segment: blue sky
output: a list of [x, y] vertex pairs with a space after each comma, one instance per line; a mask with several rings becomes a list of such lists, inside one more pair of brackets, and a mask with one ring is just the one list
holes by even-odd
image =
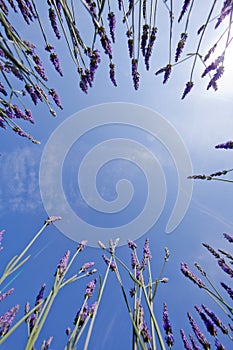
[[[48, 217], [40, 195], [39, 174], [41, 159], [46, 143], [57, 127], [75, 113], [92, 106], [113, 102], [121, 102], [138, 104], [159, 113], [173, 125], [188, 149], [194, 173], [210, 173], [214, 171], [232, 168], [231, 151], [213, 149], [215, 145], [232, 138], [233, 123], [232, 119], [233, 95], [230, 77], [232, 73], [230, 52], [226, 68], [226, 72], [219, 84], [219, 92], [205, 91], [206, 82], [201, 81], [197, 74], [194, 88], [184, 101], [179, 100], [190, 72], [186, 64], [177, 67], [166, 86], [162, 85], [160, 77], [155, 77], [153, 72], [166, 62], [164, 49], [161, 45], [161, 53], [154, 56], [151, 71], [147, 73], [142, 67], [140, 88], [136, 93], [133, 89], [130, 74], [130, 66], [127, 57], [127, 49], [121, 39], [123, 34], [117, 32], [119, 39], [116, 44], [115, 59], [118, 87], [114, 89], [109, 80], [104, 61], [96, 77], [94, 86], [86, 96], [79, 89], [74, 67], [67, 56], [63, 55], [64, 41], [56, 45], [57, 51], [60, 55], [64, 78], [58, 78], [48, 66], [50, 86], [55, 86], [61, 97], [64, 108], [56, 118], [52, 117], [45, 106], [41, 105], [33, 109], [36, 124], [28, 129], [33, 136], [41, 141], [41, 145], [34, 145], [27, 140], [16, 136], [9, 131], [1, 130], [0, 205], [0, 229], [6, 230], [3, 240], [4, 249], [1, 253], [2, 267], [14, 254], [18, 254]], [[118, 137], [133, 139], [148, 148], [158, 158], [165, 175], [167, 187], [167, 194], [164, 208], [157, 222], [137, 242], [140, 251], [143, 246], [145, 238], [149, 236], [152, 255], [152, 268], [156, 277], [159, 273], [164, 253], [164, 247], [169, 247], [171, 254], [165, 273], [169, 280], [169, 284], [160, 286], [155, 304], [157, 318], [162, 325], [162, 303], [166, 301], [176, 337], [175, 350], [180, 348], [180, 337], [178, 333], [180, 328], [191, 331], [186, 315], [187, 310], [198, 318], [193, 308], [194, 304], [206, 303], [209, 308], [214, 306], [205, 295], [182, 276], [179, 270], [180, 262], [185, 262], [192, 267], [194, 261], [199, 261], [217, 283], [223, 280], [230, 285], [230, 279], [222, 274], [215, 261], [200, 244], [207, 241], [215, 248], [229, 249], [229, 245], [222, 237], [223, 231], [232, 234], [233, 223], [231, 207], [232, 193], [230, 184], [214, 181], [204, 182], [194, 182], [192, 198], [186, 214], [177, 228], [170, 235], [164, 232], [176, 199], [177, 191], [177, 172], [170, 154], [159, 141], [134, 128], [112, 127], [113, 126], [94, 131], [75, 144], [64, 163], [63, 176], [63, 184], [69, 200], [77, 214], [95, 226], [116, 227], [129, 221], [139, 213], [146, 199], [146, 184], [145, 177], [140, 170], [131, 163], [124, 160], [116, 160], [104, 167], [97, 178], [97, 187], [107, 201], [116, 197], [115, 185], [117, 180], [125, 178], [132, 182], [135, 192], [129, 211], [119, 213], [115, 215], [99, 215], [97, 211], [90, 209], [80, 198], [80, 192], [77, 185], [77, 173], [80, 162], [85, 153], [97, 142]], [[50, 225], [32, 248], [30, 261], [4, 283], [2, 291], [14, 286], [15, 292], [2, 305], [3, 311], [15, 303], [21, 304], [20, 314], [23, 314], [24, 305], [28, 300], [32, 305], [41, 285], [45, 282], [49, 291], [57, 264], [67, 249], [75, 251], [77, 243], [71, 240], [54, 225]], [[113, 273], [109, 277], [100, 308], [89, 349], [129, 349], [131, 338], [129, 319], [119, 286]], [[44, 328], [40, 341], [53, 334], [54, 338], [51, 349], [63, 349], [66, 341], [65, 328], [71, 326], [77, 310], [80, 306], [86, 284], [89, 279], [71, 285], [61, 291]], [[77, 261], [78, 265], [73, 267], [73, 272], [86, 261], [96, 261], [97, 274], [104, 274], [105, 268], [99, 248], [87, 247]], [[16, 343], [19, 350], [24, 349], [26, 334], [26, 325], [21, 327], [2, 347], [3, 350], [15, 348]], [[118, 248], [118, 255], [130, 265], [130, 251], [125, 245]], [[22, 25], [22, 34], [32, 40], [37, 33], [34, 29], [29, 33]], [[42, 53], [43, 45], [37, 47]], [[53, 215], [61, 215], [58, 211]], [[127, 280], [127, 288], [131, 287]]]

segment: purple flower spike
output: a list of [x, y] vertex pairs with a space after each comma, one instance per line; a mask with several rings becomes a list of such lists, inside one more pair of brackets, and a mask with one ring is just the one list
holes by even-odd
[[168, 312], [166, 303], [163, 303], [163, 327], [165, 331], [167, 336], [165, 338], [166, 342], [169, 347], [173, 346], [174, 342], [174, 338], [172, 332], [172, 327], [168, 316]]
[[192, 348], [188, 341], [187, 337], [186, 337], [183, 329], [181, 329], [180, 332], [181, 336], [184, 346], [185, 349], [188, 350], [192, 350]]
[[215, 29], [221, 24], [228, 14], [229, 15], [232, 11], [232, 2], [230, 0], [226, 0], [225, 2], [224, 0], [223, 6], [221, 10], [220, 16], [218, 18], [217, 22], [215, 26]]
[[82, 309], [82, 313], [81, 314], [81, 309], [79, 309], [74, 320], [74, 325], [76, 325], [79, 319], [79, 325], [80, 329], [81, 327], [85, 321], [88, 315], [88, 307], [87, 303], [85, 303]]
[[58, 95], [54, 89], [50, 89], [49, 92], [49, 96], [50, 94], [56, 104], [60, 109], [63, 109], [63, 106], [62, 106]]
[[209, 245], [205, 243], [202, 243], [203, 246], [208, 249], [208, 250], [215, 258], [219, 259], [220, 257], [220, 255]]
[[0, 92], [5, 96], [7, 96], [8, 95], [3, 84], [0, 82]]
[[0, 317], [0, 336], [4, 336], [8, 331], [19, 309], [19, 305], [16, 305], [13, 307], [1, 316]]
[[217, 350], [226, 350], [226, 348], [221, 344], [217, 338], [215, 340], [215, 345]]
[[60, 32], [59, 32], [56, 20], [56, 14], [53, 8], [51, 6], [49, 9], [49, 17], [51, 24], [52, 27], [55, 34], [58, 39], [62, 38], [61, 37]]
[[111, 60], [112, 58], [112, 52], [111, 43], [108, 37], [107, 36], [106, 32], [104, 28], [105, 27], [100, 27], [98, 30], [98, 35], [99, 33], [100, 37], [101, 44], [105, 52], [105, 54], [107, 54]]
[[26, 83], [25, 88], [26, 90], [29, 94], [34, 104], [37, 105], [38, 100], [38, 96], [32, 86], [33, 85], [27, 84]]
[[94, 266], [94, 262], [88, 262], [84, 264], [83, 264], [81, 268], [80, 267], [80, 272], [84, 272], [93, 266]]
[[135, 250], [137, 247], [136, 243], [131, 240], [127, 240], [128, 246], [130, 249]]
[[232, 300], [233, 298], [233, 290], [225, 284], [226, 283], [221, 282], [222, 287], [226, 290], [229, 295]]
[[110, 31], [111, 39], [112, 37], [112, 42], [115, 43], [115, 34], [116, 22], [116, 18], [114, 13], [113, 12], [109, 12], [108, 17]]
[[213, 323], [213, 321], [212, 323], [197, 305], [196, 304], [195, 308], [199, 314], [205, 325], [207, 330], [212, 336], [216, 337], [217, 335], [217, 330]]
[[115, 77], [115, 66], [111, 61], [109, 65], [110, 71], [109, 70], [110, 79], [115, 87], [116, 85], [117, 87], [117, 83]]
[[184, 2], [180, 15], [178, 19], [178, 22], [180, 22], [188, 8], [190, 4], [191, 0], [184, 0]]
[[95, 302], [89, 307], [88, 314], [92, 317], [98, 304], [97, 300], [96, 302]]
[[56, 276], [57, 274], [60, 279], [64, 274], [66, 270], [70, 254], [70, 252], [68, 249], [67, 251], [63, 257], [61, 259], [57, 267]]
[[13, 293], [14, 289], [15, 288], [12, 288], [10, 289], [6, 292], [2, 294], [1, 292], [0, 297], [0, 302], [1, 302], [7, 297], [11, 294]]
[[142, 324], [141, 334], [143, 339], [145, 343], [149, 343], [152, 338], [148, 327], [145, 321], [145, 319]]
[[213, 77], [208, 84], [207, 89], [208, 90], [209, 90], [211, 86], [215, 91], [218, 89], [216, 81], [220, 79], [224, 72], [224, 68], [225, 67], [221, 66], [216, 69], [216, 72]]
[[146, 46], [149, 35], [149, 26], [148, 24], [144, 24], [143, 26], [143, 30], [141, 38], [141, 48], [143, 56], [147, 55], [146, 54]]
[[222, 269], [225, 272], [229, 275], [230, 275], [231, 278], [233, 278], [233, 270], [228, 266], [223, 258], [219, 258], [221, 259], [218, 259], [218, 264]]
[[210, 345], [205, 337], [201, 332], [198, 327], [191, 315], [190, 313], [187, 313], [189, 320], [190, 323], [192, 327], [193, 331], [195, 334], [199, 342], [203, 347], [205, 350], [209, 350], [210, 349]]
[[177, 62], [180, 57], [183, 50], [188, 36], [187, 33], [182, 33], [181, 36], [181, 38], [179, 42], [178, 43], [176, 50], [175, 58], [175, 62]]
[[47, 224], [48, 225], [56, 221], [61, 220], [61, 217], [59, 216], [52, 216], [50, 217], [46, 220], [44, 224]]
[[189, 335], [193, 348], [193, 350], [201, 350], [201, 349], [196, 343], [194, 339], [190, 333]]
[[80, 251], [81, 251], [86, 247], [87, 243], [87, 242], [88, 241], [84, 240], [80, 242], [79, 243], [78, 248], [76, 248]]
[[[43, 284], [36, 298], [35, 306], [36, 306], [41, 303], [44, 299], [43, 298], [44, 292], [46, 285], [47, 284]], [[35, 314], [40, 312], [42, 309], [42, 305], [40, 305], [34, 312]]]
[[145, 243], [143, 249], [143, 258], [147, 260], [151, 260], [152, 257], [149, 246], [149, 240], [150, 239], [146, 238]]
[[204, 282], [191, 272], [188, 267], [187, 264], [183, 263], [181, 263], [181, 272], [192, 281], [196, 284], [197, 284], [199, 288], [201, 288], [205, 287], [205, 286]]
[[[224, 142], [226, 143], [219, 144], [214, 147], [217, 149], [233, 149], [233, 141], [229, 140], [231, 141]], [[225, 235], [224, 237], [226, 238]]]
[[60, 75], [60, 76], [64, 76], [63, 75], [60, 65], [59, 59], [56, 53], [55, 54], [54, 52], [50, 54], [50, 59], [56, 70]]
[[92, 295], [94, 291], [96, 284], [97, 280], [95, 278], [94, 280], [88, 283], [86, 287], [85, 294], [85, 298], [90, 298]]
[[138, 268], [139, 266], [139, 262], [135, 253], [134, 251], [132, 254], [131, 252], [131, 263], [132, 269]]
[[202, 307], [206, 313], [211, 319], [215, 324], [218, 328], [219, 327], [224, 334], [228, 334], [228, 330], [226, 326], [224, 326], [219, 318], [215, 315], [213, 311], [209, 310], [206, 306], [202, 304]]
[[145, 61], [146, 69], [149, 70], [149, 64], [150, 58], [152, 54], [153, 46], [156, 38], [157, 28], [158, 27], [153, 27], [149, 38], [149, 42], [146, 50], [145, 57]]
[[111, 270], [111, 271], [115, 271], [117, 268], [116, 263], [114, 261], [110, 261], [109, 257], [108, 259], [106, 255], [102, 255], [103, 259], [107, 265], [108, 265]]
[[53, 339], [53, 336], [49, 336], [51, 337], [47, 340], [44, 340], [43, 342], [40, 350], [48, 350], [50, 346]]
[[[225, 238], [231, 243], [233, 243], [233, 236], [228, 235], [230, 234], [224, 233], [223, 234], [224, 238]], [[233, 141], [232, 143], [232, 149], [233, 147]]]
[[139, 79], [140, 75], [138, 71], [137, 70], [138, 63], [137, 59], [132, 59], [132, 72], [133, 82], [135, 90], [138, 90], [139, 86]]
[[164, 78], [163, 83], [164, 84], [167, 82], [170, 77], [171, 73], [171, 68], [172, 68], [171, 64], [168, 64], [165, 68]]

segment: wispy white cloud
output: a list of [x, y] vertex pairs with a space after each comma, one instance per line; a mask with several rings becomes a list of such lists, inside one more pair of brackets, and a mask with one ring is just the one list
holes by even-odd
[[0, 170], [1, 184], [0, 196], [1, 194], [0, 207], [0, 215], [2, 215], [9, 210], [16, 212], [30, 212], [37, 209], [39, 205], [41, 205], [38, 180], [39, 167], [40, 153], [40, 149], [28, 146], [26, 147], [21, 147], [11, 152], [2, 155], [0, 161], [1, 166]]

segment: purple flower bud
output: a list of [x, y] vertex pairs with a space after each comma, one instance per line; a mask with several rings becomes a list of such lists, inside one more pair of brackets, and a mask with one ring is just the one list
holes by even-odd
[[171, 72], [171, 68], [172, 68], [171, 64], [168, 64], [165, 68], [164, 77], [163, 84], [165, 84], [168, 80], [170, 78]]
[[190, 333], [189, 335], [190, 339], [193, 346], [193, 350], [201, 350], [201, 349], [196, 343], [194, 339]]
[[181, 329], [180, 332], [181, 336], [184, 346], [185, 349], [188, 350], [192, 350], [192, 348], [188, 341], [188, 339], [186, 337], [183, 329]]
[[190, 313], [187, 313], [189, 320], [190, 323], [192, 327], [193, 331], [195, 334], [199, 342], [204, 348], [204, 349], [208, 350], [210, 349], [210, 345], [207, 340], [199, 329], [197, 325], [192, 317]]
[[[80, 329], [81, 327], [85, 321], [88, 315], [88, 306], [86, 302], [81, 310], [80, 308], [78, 311], [74, 320], [74, 325], [78, 324], [77, 323], [77, 321]], [[82, 310], [82, 313], [81, 311]]]
[[95, 302], [89, 307], [88, 314], [92, 317], [98, 304], [97, 300], [96, 302]]
[[208, 249], [208, 250], [215, 258], [219, 259], [220, 257], [220, 256], [211, 246], [206, 243], [202, 243], [203, 246]]
[[188, 267], [187, 264], [183, 263], [181, 263], [181, 272], [192, 281], [196, 284], [197, 284], [199, 288], [201, 288], [205, 287], [205, 286], [204, 282], [191, 272]]
[[70, 254], [70, 252], [68, 249], [67, 252], [65, 254], [61, 259], [57, 267], [56, 274], [57, 275], [59, 279], [63, 276], [66, 270]]
[[227, 0], [225, 0], [223, 4], [223, 6], [221, 10], [220, 16], [218, 18], [217, 22], [215, 26], [215, 29], [219, 26], [226, 17], [228, 15], [232, 12], [232, 5], [231, 1]]
[[[44, 291], [46, 286], [46, 284], [43, 284], [36, 298], [35, 306], [36, 306], [42, 302], [43, 300]], [[42, 305], [40, 305], [34, 312], [35, 314], [40, 312], [42, 309]]]
[[168, 312], [166, 303], [163, 303], [163, 327], [167, 335], [168, 335], [172, 334], [172, 327], [168, 316]]
[[69, 326], [66, 330], [66, 335], [68, 336], [71, 332], [71, 328]]
[[129, 57], [132, 58], [133, 56], [134, 42], [132, 38], [129, 38], [128, 41], [128, 47], [129, 53]]
[[153, 27], [149, 38], [149, 42], [146, 50], [145, 57], [145, 61], [146, 69], [149, 70], [149, 61], [152, 54], [152, 52], [155, 40], [156, 39], [157, 27]]
[[143, 56], [145, 56], [146, 52], [146, 46], [149, 35], [149, 26], [148, 24], [144, 24], [143, 26], [143, 30], [141, 38], [141, 48]]
[[197, 305], [196, 304], [195, 308], [199, 314], [205, 325], [207, 330], [212, 336], [216, 337], [217, 335], [217, 330], [213, 323], [213, 321], [212, 323]]
[[89, 282], [86, 287], [85, 294], [85, 298], [90, 298], [92, 295], [94, 291], [96, 284], [97, 280], [95, 278], [94, 280]]
[[219, 318], [215, 315], [213, 311], [210, 310], [203, 304], [202, 303], [202, 307], [206, 313], [211, 319], [214, 322], [217, 327], [219, 327], [224, 334], [228, 334], [228, 330], [226, 326], [224, 326]]
[[60, 76], [64, 76], [63, 75], [60, 65], [59, 59], [56, 53], [52, 52], [50, 55], [50, 59], [56, 70], [60, 75]]
[[177, 62], [180, 57], [183, 50], [188, 36], [187, 33], [182, 33], [181, 36], [181, 38], [179, 42], [178, 43], [176, 50], [175, 58], [175, 62]]
[[137, 257], [134, 251], [132, 254], [131, 252], [131, 263], [132, 269], [138, 268], [139, 266], [139, 262]]
[[146, 238], [145, 243], [143, 249], [143, 258], [146, 260], [151, 260], [152, 257], [149, 246], [149, 238]]
[[208, 84], [207, 89], [208, 91], [210, 87], [214, 87], [213, 88], [216, 92], [217, 88], [217, 84], [216, 82], [219, 78], [220, 79], [224, 72], [224, 68], [225, 67], [221, 66], [216, 69], [216, 72], [213, 77]]
[[106, 255], [102, 255], [103, 259], [105, 262], [109, 267], [111, 271], [115, 271], [117, 268], [116, 264], [113, 260], [112, 262], [109, 258], [108, 259]]
[[110, 71], [109, 70], [110, 79], [115, 87], [116, 85], [117, 87], [117, 83], [115, 77], [115, 67], [113, 63], [111, 61], [109, 65]]
[[180, 22], [188, 8], [190, 4], [191, 0], [184, 0], [183, 6], [179, 17], [178, 20], [178, 22]]
[[56, 104], [60, 109], [63, 109], [63, 106], [62, 106], [58, 95], [54, 89], [50, 89], [49, 92], [49, 96], [50, 94]]
[[0, 92], [5, 96], [7, 96], [8, 95], [3, 84], [0, 82]]
[[61, 37], [60, 32], [59, 32], [56, 20], [56, 14], [53, 8], [51, 6], [49, 9], [49, 17], [51, 24], [52, 27], [55, 34], [58, 39], [62, 38]]
[[94, 262], [88, 262], [84, 264], [83, 264], [81, 268], [80, 267], [80, 272], [84, 272], [90, 268], [94, 265]]
[[48, 225], [56, 221], [61, 220], [61, 217], [59, 216], [50, 216], [45, 222], [44, 224]]
[[217, 338], [215, 340], [215, 345], [217, 350], [226, 350], [226, 348], [221, 344]]
[[213, 70], [216, 70], [220, 63], [223, 63], [224, 59], [224, 55], [220, 55], [222, 56], [218, 56], [218, 58], [208, 66], [205, 69], [202, 75], [201, 74], [202, 79], [204, 77]]
[[44, 340], [43, 342], [40, 350], [48, 350], [50, 346], [53, 339], [53, 336], [49, 336], [51, 337], [47, 340]]
[[34, 104], [37, 105], [38, 99], [38, 98], [37, 94], [36, 94], [34, 89], [33, 89], [32, 85], [28, 84], [26, 84], [25, 87], [26, 90], [29, 94]]
[[137, 72], [138, 60], [136, 59], [132, 59], [132, 72], [133, 82], [135, 90], [138, 90], [139, 86], [139, 79], [140, 75], [138, 71]]
[[115, 34], [116, 22], [116, 18], [114, 13], [113, 12], [109, 12], [108, 17], [110, 31], [111, 39], [112, 37], [112, 42], [115, 43]]
[[226, 290], [229, 295], [232, 300], [233, 298], [233, 290], [225, 284], [226, 283], [221, 282], [222, 287]]
[[[224, 233], [223, 234], [224, 238], [225, 238], [231, 243], [233, 243], [233, 236], [228, 235], [230, 234]], [[233, 141], [232, 143], [232, 149], [233, 147]]]
[[12, 288], [10, 289], [6, 292], [2, 294], [1, 292], [0, 297], [0, 302], [1, 302], [7, 297], [11, 294], [13, 293], [14, 289], [15, 288]]
[[233, 278], [233, 270], [229, 267], [231, 266], [228, 266], [223, 258], [219, 258], [221, 259], [218, 259], [218, 264], [222, 269], [225, 272], [229, 275], [230, 275], [231, 278]]
[[148, 327], [145, 321], [145, 319], [142, 324], [141, 333], [143, 339], [145, 343], [149, 343], [152, 338]]
[[19, 305], [16, 305], [10, 309], [5, 313], [1, 316], [0, 317], [0, 336], [4, 336], [8, 331], [19, 309]]
[[76, 248], [80, 251], [81, 251], [86, 247], [87, 243], [87, 242], [88, 241], [84, 240], [80, 242], [79, 243], [78, 248]]
[[[215, 148], [217, 149], [221, 148], [222, 149], [233, 149], [233, 141], [229, 140], [231, 141], [228, 141], [224, 143], [216, 145]], [[225, 235], [224, 237], [226, 238]]]
[[100, 38], [101, 44], [105, 52], [105, 54], [107, 54], [111, 60], [112, 58], [112, 52], [111, 43], [108, 37], [107, 36], [106, 32], [104, 28], [105, 27], [101, 27], [99, 28], [98, 29], [98, 33], [100, 36]]
[[130, 249], [135, 250], [137, 247], [136, 243], [131, 240], [127, 240], [128, 246]]

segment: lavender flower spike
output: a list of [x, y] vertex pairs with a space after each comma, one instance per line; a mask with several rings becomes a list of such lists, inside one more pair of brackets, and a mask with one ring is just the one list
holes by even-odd
[[135, 250], [137, 247], [136, 243], [131, 240], [127, 240], [128, 246], [130, 249]]
[[191, 272], [188, 267], [187, 264], [183, 263], [181, 263], [181, 271], [182, 273], [196, 284], [197, 284], [199, 288], [204, 288], [205, 286], [204, 282]]
[[87, 242], [88, 241], [84, 240], [80, 242], [79, 243], [78, 248], [76, 248], [80, 251], [81, 251], [86, 247], [87, 243]]
[[49, 225], [50, 224], [54, 222], [63, 219], [59, 216], [52, 216], [48, 218], [45, 222], [45, 224]]
[[190, 92], [193, 87], [193, 85], [194, 85], [192, 81], [190, 81], [186, 83], [186, 86], [182, 96], [181, 99], [184, 99], [189, 92]]
[[233, 243], [233, 236], [228, 235], [230, 234], [224, 233], [223, 234], [224, 238], [225, 238], [231, 243]]
[[197, 305], [196, 304], [195, 308], [201, 317], [201, 318], [205, 324], [207, 330], [212, 336], [216, 337], [217, 335], [217, 330], [212, 321], [207, 318], [207, 317]]
[[210, 349], [210, 345], [207, 340], [201, 332], [198, 327], [191, 315], [190, 313], [187, 313], [190, 323], [192, 327], [193, 331], [195, 334], [199, 342], [203, 347], [205, 350], [209, 350]]
[[94, 280], [88, 283], [86, 287], [85, 294], [85, 298], [90, 298], [92, 295], [94, 291], [96, 284], [97, 280], [95, 278]]
[[166, 342], [169, 347], [173, 346], [174, 342], [174, 338], [172, 332], [172, 327], [168, 316], [168, 312], [166, 303], [164, 303], [163, 306], [163, 327], [165, 331], [167, 336], [165, 338]]
[[2, 294], [1, 292], [0, 297], [0, 302], [1, 302], [7, 297], [11, 294], [13, 293], [14, 289], [15, 288], [12, 288], [10, 289], [6, 292]]
[[215, 148], [217, 149], [221, 148], [222, 149], [233, 149], [233, 141], [229, 140], [231, 141], [228, 141], [224, 143], [216, 145]]
[[192, 350], [192, 348], [188, 341], [188, 339], [187, 339], [183, 330], [182, 328], [180, 331], [181, 336], [184, 346], [185, 349], [188, 350]]
[[94, 262], [88, 262], [84, 264], [83, 264], [81, 268], [80, 267], [80, 272], [84, 272], [90, 268], [94, 265]]
[[19, 309], [19, 305], [16, 305], [13, 307], [1, 316], [0, 317], [0, 336], [4, 336], [8, 331]]
[[233, 298], [233, 290], [225, 284], [226, 283], [221, 282], [222, 287], [225, 289], [231, 298], [232, 300]]
[[63, 276], [66, 270], [67, 265], [70, 254], [70, 252], [68, 249], [67, 251], [60, 261], [57, 267], [57, 269], [56, 273], [60, 279]]
[[202, 304], [202, 307], [206, 313], [211, 319], [214, 322], [217, 327], [219, 327], [224, 334], [228, 334], [228, 328], [222, 324], [221, 320], [215, 315], [213, 311], [209, 310], [206, 306]]
[[107, 265], [108, 265], [111, 270], [111, 271], [115, 271], [117, 268], [116, 263], [114, 261], [110, 261], [110, 259], [108, 259], [106, 255], [102, 255], [103, 259]]

